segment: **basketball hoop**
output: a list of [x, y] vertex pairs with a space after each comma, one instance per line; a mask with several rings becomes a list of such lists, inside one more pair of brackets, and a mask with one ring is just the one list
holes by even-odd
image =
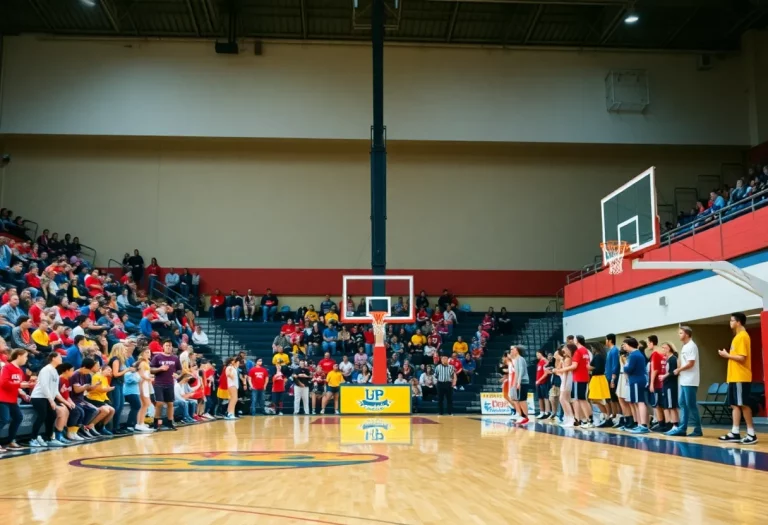
[[625, 254], [630, 253], [630, 246], [627, 242], [621, 241], [609, 241], [604, 243], [600, 243], [600, 246], [603, 252], [604, 260], [609, 264], [609, 273], [612, 275], [617, 275], [623, 273], [623, 267], [622, 265]]
[[372, 325], [375, 338], [375, 346], [384, 346], [385, 324], [385, 316], [389, 313], [385, 311], [371, 311], [370, 314], [373, 318]]

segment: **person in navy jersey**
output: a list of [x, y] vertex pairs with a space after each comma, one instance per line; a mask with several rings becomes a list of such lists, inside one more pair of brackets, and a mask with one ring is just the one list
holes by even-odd
[[633, 338], [626, 338], [622, 345], [625, 350], [629, 352], [624, 371], [628, 379], [630, 395], [629, 403], [638, 426], [629, 431], [635, 433], [642, 434], [651, 432], [646, 425], [647, 418], [648, 414], [645, 402], [645, 389], [647, 384], [646, 367], [646, 360], [643, 352], [639, 350], [639, 344], [637, 340]]
[[165, 425], [168, 429], [176, 430], [173, 421], [174, 414], [173, 409], [173, 405], [175, 400], [174, 381], [174, 373], [181, 371], [181, 364], [179, 358], [173, 354], [173, 347], [170, 340], [165, 340], [163, 344], [163, 352], [154, 354], [150, 363], [150, 372], [155, 375], [154, 387], [156, 400], [155, 413], [155, 428], [160, 429], [160, 417], [162, 405], [166, 404], [167, 414]]

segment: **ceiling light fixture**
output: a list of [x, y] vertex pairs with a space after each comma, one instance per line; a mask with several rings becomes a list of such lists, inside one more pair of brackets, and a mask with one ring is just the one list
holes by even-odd
[[96, 0], [80, 0], [82, 4], [83, 4], [89, 7], [95, 7], [96, 5]]
[[632, 7], [628, 9], [627, 14], [624, 20], [625, 24], [634, 24], [639, 21], [639, 17], [637, 13], [634, 8], [635, 7]]

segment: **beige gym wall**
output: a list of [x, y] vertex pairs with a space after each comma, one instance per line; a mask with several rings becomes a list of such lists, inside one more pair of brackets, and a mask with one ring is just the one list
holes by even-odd
[[[5, 138], [3, 148], [14, 156], [6, 171], [1, 204], [62, 234], [68, 231], [99, 252], [99, 266], [137, 247], [147, 259], [155, 255], [163, 266], [210, 268], [362, 268], [370, 267], [369, 178], [368, 143], [358, 141], [253, 140], [34, 136]], [[718, 174], [722, 163], [742, 161], [740, 148], [652, 146], [391, 142], [388, 157], [388, 267], [410, 269], [458, 269], [573, 270], [593, 261], [600, 235], [599, 199], [651, 165], [658, 167], [659, 202], [672, 203], [674, 186], [695, 186], [698, 174]]]

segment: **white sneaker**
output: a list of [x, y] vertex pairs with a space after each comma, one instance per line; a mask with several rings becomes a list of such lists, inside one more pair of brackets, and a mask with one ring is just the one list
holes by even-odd
[[84, 438], [83, 438], [75, 433], [71, 432], [68, 432], [66, 437], [71, 441], [78, 442], [84, 441]]
[[50, 447], [63, 447], [65, 446], [64, 443], [63, 443], [57, 439], [56, 440], [55, 438], [49, 441], [48, 441], [47, 445]]
[[335, 413], [335, 415], [340, 415], [340, 411], [336, 410]]
[[141, 424], [143, 425], [136, 425], [136, 431], [139, 433], [152, 433], [156, 431], [147, 425], [145, 424]]
[[30, 441], [30, 447], [39, 448], [43, 447], [47, 447], [49, 445], [41, 438], [43, 437], [39, 436], [37, 438]]
[[227, 414], [224, 418], [226, 420], [234, 420], [238, 419], [238, 418], [231, 414]]
[[561, 424], [560, 426], [564, 428], [573, 428], [575, 427], [574, 422], [571, 418], [566, 418]]

